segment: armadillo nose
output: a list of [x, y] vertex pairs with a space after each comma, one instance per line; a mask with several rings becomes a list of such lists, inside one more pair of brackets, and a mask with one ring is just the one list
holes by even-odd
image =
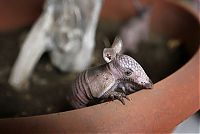
[[146, 87], [144, 88], [151, 89], [153, 88], [153, 83], [150, 79], [148, 84], [147, 82], [144, 86]]

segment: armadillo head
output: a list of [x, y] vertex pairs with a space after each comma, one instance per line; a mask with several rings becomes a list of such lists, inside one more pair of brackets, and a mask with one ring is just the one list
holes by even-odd
[[130, 82], [130, 83], [134, 83], [134, 86], [137, 86], [143, 88], [148, 88], [146, 89], [152, 88], [153, 84], [152, 82], [147, 75], [143, 69], [138, 62], [137, 62], [131, 57], [127, 55], [117, 55], [115, 59], [111, 62], [113, 63], [116, 69], [112, 69], [118, 72], [117, 73], [118, 75], [115, 74], [118, 78], [119, 81]]
[[122, 46], [122, 41], [118, 38], [116, 38], [111, 48], [105, 48], [103, 54], [103, 56], [106, 62], [110, 64], [110, 67], [113, 74], [118, 81], [123, 82], [131, 83], [137, 88], [143, 88], [148, 89], [152, 88], [153, 84], [143, 69], [138, 62], [131, 57], [127, 55], [120, 54], [120, 53]]

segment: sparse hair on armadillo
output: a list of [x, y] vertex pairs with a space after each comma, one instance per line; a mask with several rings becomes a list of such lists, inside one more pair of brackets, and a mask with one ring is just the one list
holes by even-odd
[[106, 62], [105, 64], [95, 67], [89, 69], [79, 74], [72, 86], [71, 90], [67, 95], [67, 99], [73, 108], [80, 108], [85, 107], [92, 104], [99, 103], [100, 101], [104, 101], [108, 99], [116, 99], [120, 100], [124, 105], [125, 103], [124, 98], [128, 99], [127, 95], [135, 92], [142, 89], [148, 89], [152, 88], [153, 84], [152, 82], [146, 74], [142, 67], [131, 57], [127, 55], [121, 54], [120, 52], [122, 48], [122, 41], [118, 36], [110, 48], [104, 48], [103, 57]]

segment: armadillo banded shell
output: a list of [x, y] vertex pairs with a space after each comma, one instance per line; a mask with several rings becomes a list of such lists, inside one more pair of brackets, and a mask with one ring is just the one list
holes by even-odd
[[72, 93], [70, 97], [71, 105], [76, 108], [78, 108], [85, 107], [89, 102], [89, 101], [93, 99], [93, 98], [91, 94], [87, 80], [87, 71], [85, 71], [81, 73], [76, 79], [73, 85], [72, 86]]

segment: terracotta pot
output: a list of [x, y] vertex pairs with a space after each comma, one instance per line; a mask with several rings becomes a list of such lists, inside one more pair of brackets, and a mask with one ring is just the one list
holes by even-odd
[[44, 0], [21, 0], [13, 1], [1, 0], [0, 3], [0, 19], [1, 17], [0, 26], [0, 32], [7, 31], [15, 30], [16, 29], [22, 27], [26, 25], [29, 25], [35, 21], [40, 14], [42, 10], [42, 7]]
[[[200, 74], [198, 64], [199, 66], [199, 50], [198, 45], [200, 30], [198, 17], [194, 13], [184, 6], [171, 1], [157, 1], [154, 10], [154, 14], [152, 17], [152, 29], [160, 33], [165, 34], [169, 37], [178, 37], [183, 39], [189, 45], [186, 46], [193, 56], [184, 66], [174, 73], [160, 82], [156, 83], [153, 90], [143, 90], [129, 96], [132, 101], [127, 101], [125, 106], [117, 101], [109, 102], [89, 107], [76, 110], [59, 113], [37, 116], [21, 118], [1, 119], [0, 122], [0, 133], [6, 132], [31, 133], [53, 133], [82, 132], [84, 133], [89, 132], [119, 132], [123, 133], [130, 132], [171, 132], [174, 127], [182, 121], [200, 109], [199, 101], [199, 80], [198, 78]], [[116, 0], [108, 0], [112, 2]], [[122, 2], [128, 2], [127, 0]]]

